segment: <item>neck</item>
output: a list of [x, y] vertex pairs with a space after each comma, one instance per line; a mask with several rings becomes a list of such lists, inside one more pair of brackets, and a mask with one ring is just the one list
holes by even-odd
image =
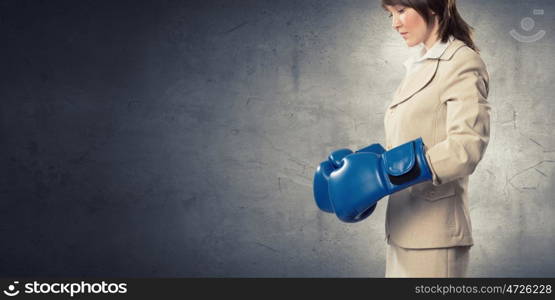
[[438, 39], [437, 33], [435, 31], [435, 33], [430, 35], [427, 40], [424, 41], [424, 45], [427, 51], [430, 50], [437, 41]]
[[427, 51], [435, 44], [438, 39], [438, 30], [439, 26], [437, 18], [434, 18], [434, 26], [432, 27], [428, 36], [424, 41], [423, 43]]

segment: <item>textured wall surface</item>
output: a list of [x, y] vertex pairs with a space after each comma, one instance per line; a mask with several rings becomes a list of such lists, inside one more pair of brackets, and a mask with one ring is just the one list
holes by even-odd
[[[0, 236], [0, 276], [115, 276], [382, 277], [385, 269], [384, 214], [387, 199], [381, 202], [371, 218], [356, 224], [347, 224], [317, 210], [312, 197], [312, 175], [315, 167], [333, 149], [345, 147], [357, 148], [376, 142], [384, 142], [383, 113], [404, 73], [402, 63], [412, 51], [392, 29], [377, 0], [99, 1], [42, 1], [0, 1], [0, 167]], [[475, 240], [468, 276], [555, 276], [554, 137], [555, 1], [464, 0], [458, 2], [461, 14], [476, 30], [475, 38], [491, 76], [489, 100], [493, 108], [491, 140], [486, 155], [470, 179], [470, 206]], [[518, 41], [510, 32], [528, 36], [545, 29], [545, 35], [535, 42]]]

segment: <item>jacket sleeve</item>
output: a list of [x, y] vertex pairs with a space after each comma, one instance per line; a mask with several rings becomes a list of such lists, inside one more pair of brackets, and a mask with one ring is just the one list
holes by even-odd
[[440, 94], [441, 104], [446, 106], [446, 128], [446, 138], [426, 150], [426, 157], [433, 173], [433, 185], [440, 185], [472, 174], [485, 153], [489, 141], [490, 125], [490, 107], [487, 101], [489, 89], [489, 77], [485, 65], [478, 54], [470, 50], [460, 59], [452, 62], [454, 66], [445, 79], [445, 87]]

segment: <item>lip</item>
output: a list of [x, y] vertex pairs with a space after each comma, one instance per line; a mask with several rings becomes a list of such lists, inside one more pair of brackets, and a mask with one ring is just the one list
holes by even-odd
[[409, 33], [407, 32], [406, 32], [399, 33], [403, 36], [405, 36]]

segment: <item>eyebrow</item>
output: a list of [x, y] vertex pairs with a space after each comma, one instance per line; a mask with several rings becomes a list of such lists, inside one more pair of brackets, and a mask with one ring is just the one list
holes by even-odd
[[[401, 4], [397, 4], [396, 5], [388, 6], [393, 8], [392, 9], [396, 10], [400, 8], [405, 8], [407, 7]], [[382, 6], [384, 10], [385, 10], [389, 12], [389, 10], [385, 4], [384, 6]]]

